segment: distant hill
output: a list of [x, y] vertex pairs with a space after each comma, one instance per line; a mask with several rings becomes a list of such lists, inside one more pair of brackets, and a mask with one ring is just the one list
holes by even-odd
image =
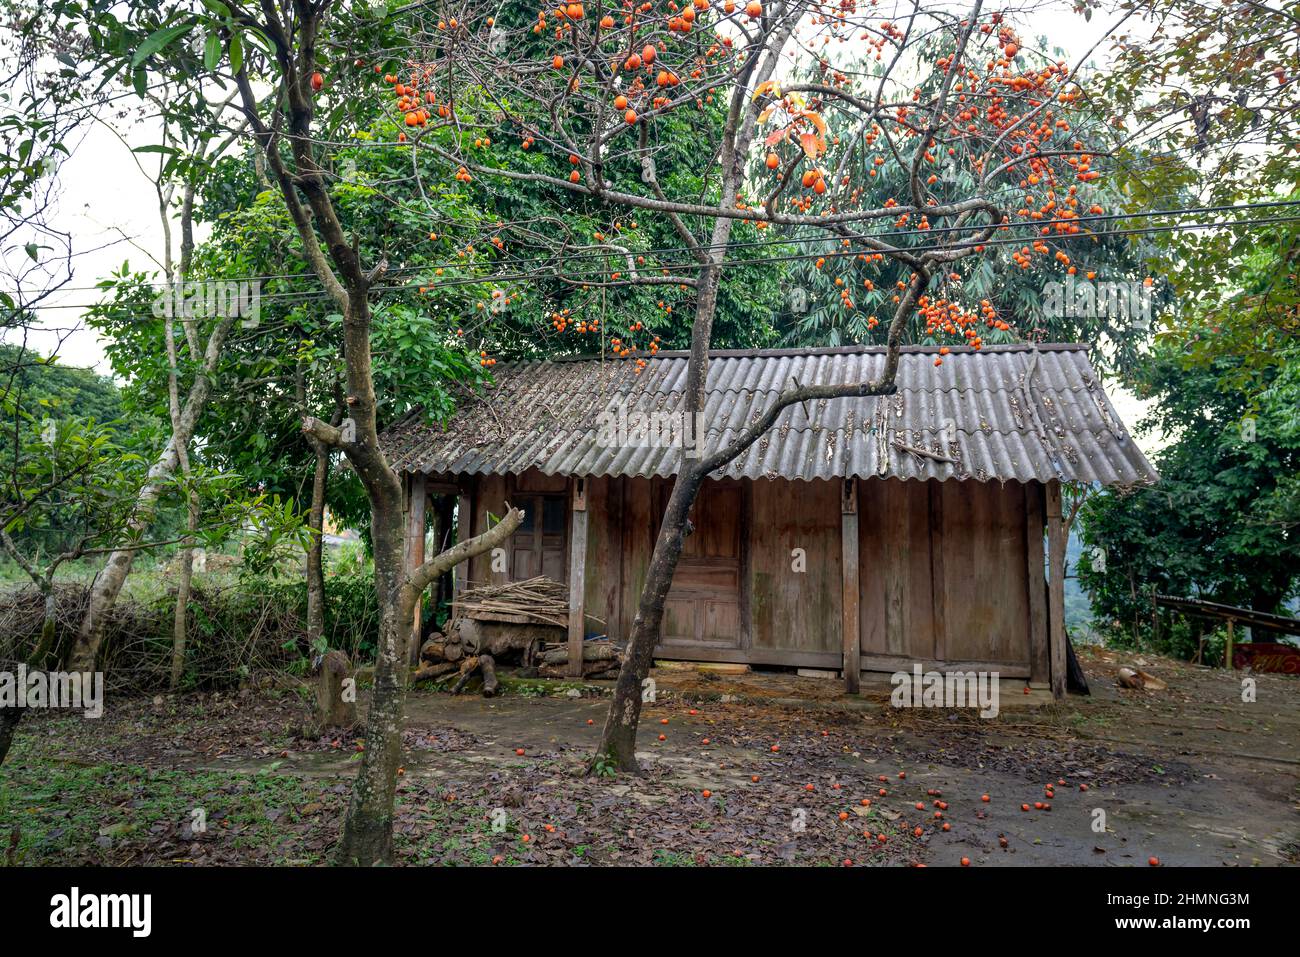
[[1067, 565], [1067, 576], [1064, 583], [1065, 624], [1067, 628], [1076, 639], [1091, 632], [1092, 616], [1088, 593], [1081, 586], [1076, 576], [1077, 565], [1083, 550], [1083, 545], [1077, 533], [1077, 526], [1072, 529], [1067, 541], [1066, 557]]
[[88, 368], [68, 366], [12, 344], [0, 343], [0, 399], [13, 399], [21, 401], [23, 409], [33, 416], [93, 418], [96, 422], [105, 423], [121, 419], [123, 412], [119, 389], [111, 379]]

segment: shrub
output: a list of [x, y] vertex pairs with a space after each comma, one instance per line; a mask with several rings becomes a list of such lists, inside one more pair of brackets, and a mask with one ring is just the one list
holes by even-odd
[[[234, 687], [262, 673], [305, 674], [312, 654], [306, 639], [306, 590], [302, 581], [270, 577], [209, 578], [198, 574], [191, 593], [184, 688], [213, 689]], [[144, 595], [122, 595], [108, 620], [100, 660], [109, 691], [128, 694], [153, 693], [167, 688], [170, 670], [175, 592], [174, 583], [163, 588], [143, 590]], [[376, 645], [379, 619], [371, 575], [339, 575], [326, 578], [325, 642], [332, 648], [340, 648], [357, 662], [372, 659]], [[0, 589], [0, 661], [23, 661], [40, 633], [44, 601], [32, 586]], [[56, 585], [56, 647], [65, 652], [85, 614], [87, 587], [77, 582]]]

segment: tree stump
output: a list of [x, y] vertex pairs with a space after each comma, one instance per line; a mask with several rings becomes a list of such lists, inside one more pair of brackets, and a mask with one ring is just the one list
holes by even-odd
[[324, 655], [319, 668], [316, 692], [315, 725], [310, 736], [317, 737], [328, 728], [350, 729], [357, 724], [355, 696], [356, 688], [351, 664], [346, 654], [338, 650], [331, 650]]

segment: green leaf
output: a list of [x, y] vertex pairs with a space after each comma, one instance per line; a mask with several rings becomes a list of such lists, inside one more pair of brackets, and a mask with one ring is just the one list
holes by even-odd
[[222, 51], [220, 37], [216, 32], [210, 32], [206, 35], [204, 50], [204, 65], [206, 70], [210, 71], [214, 70], [220, 61]]
[[228, 19], [231, 15], [229, 8], [218, 0], [202, 0], [204, 6], [209, 10], [218, 16]]
[[153, 33], [142, 43], [133, 56], [131, 63], [133, 67], [138, 67], [149, 57], [162, 50], [180, 37], [191, 31], [196, 24], [189, 22], [162, 28]]
[[236, 33], [231, 35], [229, 49], [232, 72], [239, 73], [242, 68], [243, 62], [243, 55], [242, 40], [240, 34]]

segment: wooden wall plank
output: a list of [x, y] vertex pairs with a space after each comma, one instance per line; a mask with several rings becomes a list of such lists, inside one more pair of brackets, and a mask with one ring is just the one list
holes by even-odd
[[622, 525], [620, 494], [621, 479], [609, 477], [588, 477], [587, 484], [588, 538], [587, 542], [586, 611], [590, 627], [598, 626], [592, 618], [599, 619], [606, 634], [617, 641], [621, 637], [620, 622], [621, 531]]
[[1028, 669], [1030, 650], [1028, 591], [1025, 585], [1026, 551], [1024, 492], [1018, 483], [944, 482], [940, 491], [943, 533], [938, 543], [943, 548], [945, 615], [944, 657], [951, 660], [1022, 661]]
[[935, 655], [934, 572], [931, 539], [931, 492], [927, 482], [871, 479], [862, 481], [859, 492], [861, 608], [861, 648], [864, 656], [906, 657], [931, 660]]
[[[507, 481], [505, 476], [495, 475], [485, 475], [473, 477], [472, 535], [480, 535], [488, 530], [491, 515], [499, 517], [504, 514], [507, 496]], [[510, 580], [509, 561], [504, 571], [492, 571], [492, 552], [485, 552], [469, 562], [469, 580], [476, 583], [490, 582], [494, 584], [504, 584]]]
[[847, 694], [857, 694], [860, 689], [861, 626], [859, 616], [860, 587], [857, 479], [851, 478], [843, 482], [841, 513], [842, 565], [842, 606], [841, 629], [843, 652], [842, 670]]
[[1053, 697], [1058, 700], [1064, 699], [1066, 687], [1066, 661], [1064, 615], [1064, 568], [1066, 547], [1062, 519], [1061, 487], [1057, 480], [1047, 483], [1046, 494], [1046, 509], [1048, 529], [1049, 557], [1049, 578], [1048, 613], [1050, 644], [1050, 678]]
[[621, 613], [620, 627], [623, 634], [630, 634], [648, 569], [660, 517], [653, 512], [653, 483], [649, 478], [623, 477], [623, 531], [621, 539]]
[[753, 499], [754, 481], [746, 480], [741, 483], [742, 495], [742, 510], [740, 526], [740, 583], [738, 607], [741, 648], [748, 649], [753, 645], [753, 551]]
[[895, 480], [887, 480], [885, 484], [885, 511], [877, 519], [885, 533], [885, 551], [886, 561], [883, 571], [885, 583], [885, 653], [911, 655], [912, 623], [910, 619], [910, 602], [909, 585], [912, 545], [908, 531], [908, 504], [905, 483]]
[[885, 571], [887, 560], [885, 545], [886, 537], [882, 517], [886, 514], [885, 481], [878, 479], [859, 480], [858, 492], [860, 592], [859, 613], [861, 632], [861, 647], [863, 656], [882, 653], [886, 650]]
[[905, 582], [905, 614], [908, 653], [918, 659], [939, 657], [935, 653], [934, 610], [935, 606], [930, 511], [930, 483], [921, 481], [899, 482], [903, 487], [902, 507], [906, 514], [905, 533], [908, 543], [908, 557]]
[[930, 579], [933, 611], [933, 642], [934, 656], [938, 661], [946, 660], [947, 624], [946, 616], [947, 594], [947, 579], [945, 571], [942, 483], [928, 480], [928, 517], [931, 563]]

